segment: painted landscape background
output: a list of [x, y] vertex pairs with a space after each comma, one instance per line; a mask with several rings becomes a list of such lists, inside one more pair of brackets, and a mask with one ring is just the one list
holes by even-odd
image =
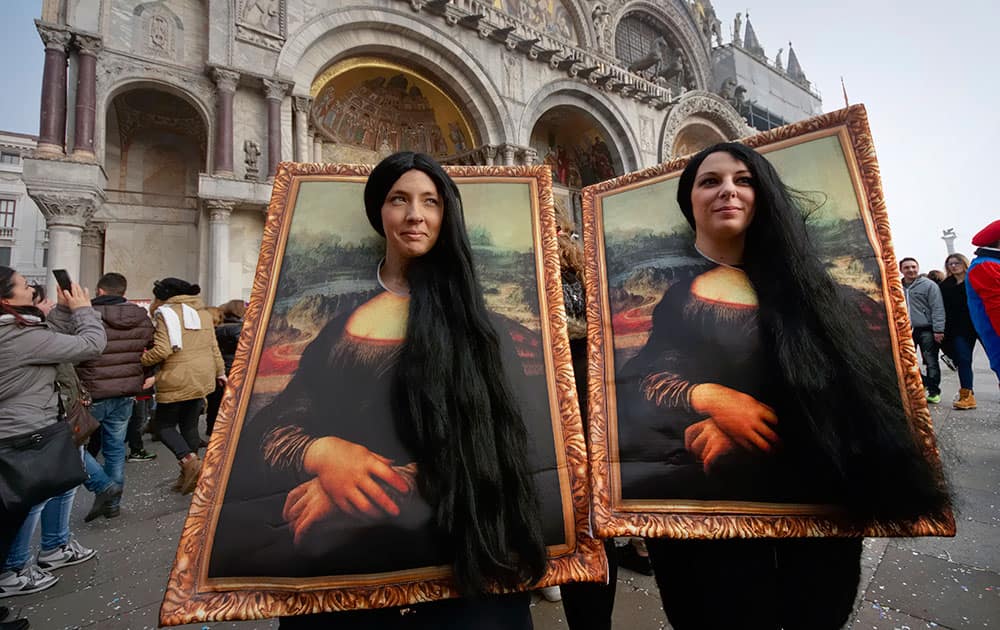
[[[678, 174], [668, 179], [630, 190], [605, 196], [602, 200], [607, 278], [612, 320], [615, 365], [620, 367], [637, 353], [648, 338], [653, 310], [670, 285], [692, 275], [695, 269], [703, 267], [704, 259], [693, 249], [694, 234], [676, 203]], [[765, 153], [785, 183], [797, 192], [811, 238], [821, 259], [854, 302], [862, 309], [876, 342], [889, 347], [888, 324], [881, 289], [881, 274], [874, 251], [867, 236], [847, 162], [838, 136], [830, 136]]]
[[[384, 239], [372, 229], [364, 211], [363, 182], [309, 181], [300, 184], [279, 277], [277, 290], [247, 417], [251, 417], [285, 387], [298, 365], [302, 352], [330, 320], [359, 306], [379, 292], [375, 270], [384, 253]], [[527, 374], [541, 374], [544, 367], [541, 351], [539, 307], [533, 245], [531, 190], [527, 182], [467, 183], [456, 177], [462, 196], [467, 226], [476, 265], [488, 308], [507, 320]]]

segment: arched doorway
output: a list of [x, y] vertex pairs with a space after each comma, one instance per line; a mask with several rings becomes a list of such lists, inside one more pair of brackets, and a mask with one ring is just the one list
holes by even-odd
[[310, 116], [318, 134], [323, 137], [323, 162], [377, 163], [381, 158], [397, 151], [409, 150], [427, 153], [441, 160], [467, 152], [479, 145], [480, 139], [468, 116], [448, 93], [429, 77], [403, 64], [387, 59], [368, 57], [346, 59], [331, 66], [317, 76], [311, 88], [313, 100]]
[[131, 296], [149, 296], [153, 280], [164, 275], [173, 275], [194, 281], [198, 278], [200, 241], [197, 227], [199, 216], [197, 192], [199, 173], [207, 170], [208, 134], [206, 121], [188, 100], [174, 93], [143, 85], [118, 93], [106, 109], [105, 168], [108, 177], [107, 198], [101, 213], [113, 219], [108, 221], [103, 248], [103, 270], [121, 272], [128, 276]]
[[608, 133], [595, 117], [582, 108], [570, 105], [559, 105], [544, 112], [533, 126], [530, 137], [530, 146], [536, 150], [539, 160], [551, 168], [555, 199], [561, 202], [572, 212], [574, 219], [579, 227], [582, 209], [579, 191], [585, 186], [607, 180], [625, 172], [622, 156], [618, 154]]

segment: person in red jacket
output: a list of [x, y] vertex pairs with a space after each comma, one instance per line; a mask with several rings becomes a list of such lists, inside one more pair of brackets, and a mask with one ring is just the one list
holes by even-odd
[[1000, 381], [1000, 219], [991, 223], [973, 237], [972, 244], [978, 247], [968, 271], [966, 285], [970, 314], [981, 342], [987, 353], [991, 367]]
[[100, 441], [104, 464], [99, 463], [90, 452], [85, 451], [84, 458], [89, 479], [83, 485], [95, 495], [93, 506], [85, 518], [88, 522], [101, 516], [112, 518], [120, 514], [120, 501], [124, 484], [125, 438], [136, 395], [144, 391], [147, 375], [140, 361], [143, 351], [152, 344], [153, 326], [146, 309], [128, 302], [124, 296], [127, 286], [126, 277], [117, 273], [106, 273], [99, 280], [93, 306], [101, 315], [108, 341], [106, 348], [100, 357], [79, 364], [76, 371], [92, 399], [91, 412], [100, 423]]

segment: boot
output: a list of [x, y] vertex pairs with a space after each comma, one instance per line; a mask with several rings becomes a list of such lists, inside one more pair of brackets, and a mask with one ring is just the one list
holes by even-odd
[[960, 410], [969, 410], [976, 409], [977, 406], [973, 391], [970, 389], [961, 388], [959, 394], [959, 399], [953, 403], [953, 408]]
[[181, 477], [179, 480], [179, 491], [183, 494], [188, 494], [193, 491], [199, 479], [201, 467], [201, 461], [196, 454], [192, 453], [179, 462], [181, 469]]

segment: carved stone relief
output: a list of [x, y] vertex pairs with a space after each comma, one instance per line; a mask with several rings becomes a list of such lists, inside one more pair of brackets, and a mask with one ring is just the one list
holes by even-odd
[[670, 111], [664, 124], [660, 149], [660, 159], [664, 160], [672, 155], [676, 136], [689, 118], [695, 116], [707, 119], [720, 128], [727, 136], [731, 140], [753, 134], [757, 131], [750, 127], [730, 104], [717, 95], [702, 91], [693, 91], [686, 94]]
[[504, 51], [501, 53], [503, 64], [504, 92], [508, 96], [514, 100], [520, 102], [524, 103], [524, 83], [523, 79], [522, 58]]
[[172, 61], [183, 62], [184, 27], [181, 18], [175, 14], [161, 1], [138, 5], [133, 12], [136, 19], [133, 22], [133, 51], [142, 55], [167, 59]]
[[653, 119], [643, 116], [639, 116], [639, 124], [640, 132], [639, 137], [641, 151], [653, 153], [656, 149], [654, 123]]
[[236, 26], [237, 39], [265, 48], [278, 51], [282, 49], [287, 33], [287, 0], [240, 0]]

